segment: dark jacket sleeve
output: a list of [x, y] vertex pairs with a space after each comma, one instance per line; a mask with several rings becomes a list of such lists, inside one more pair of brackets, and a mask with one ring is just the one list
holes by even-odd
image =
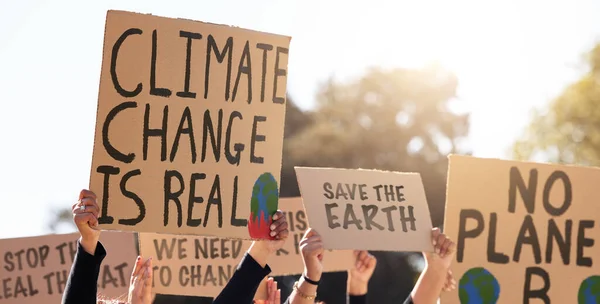
[[264, 268], [253, 259], [247, 252], [243, 257], [235, 272], [230, 280], [218, 296], [214, 299], [213, 304], [249, 304], [253, 303], [254, 297], [260, 283], [271, 271], [270, 267], [268, 265]]
[[96, 304], [97, 299], [97, 282], [99, 275], [101, 264], [106, 255], [106, 252], [102, 244], [99, 241], [96, 248], [95, 254], [91, 255], [85, 251], [78, 241], [78, 245], [77, 250], [66, 285], [62, 300], [62, 304]]
[[349, 304], [365, 304], [367, 303], [366, 298], [367, 300], [367, 295], [359, 295], [361, 296], [355, 295], [350, 295], [349, 298]]
[[403, 304], [414, 304], [413, 299], [412, 301], [412, 297], [410, 294], [406, 300], [405, 300]]

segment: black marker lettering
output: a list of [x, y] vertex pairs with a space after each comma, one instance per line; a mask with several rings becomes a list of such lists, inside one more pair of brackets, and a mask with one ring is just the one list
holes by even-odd
[[136, 102], [125, 102], [120, 104], [115, 107], [108, 113], [103, 125], [102, 130], [102, 139], [103, 145], [107, 153], [114, 159], [121, 162], [126, 163], [131, 163], [135, 158], [135, 153], [124, 154], [112, 146], [109, 139], [109, 128], [112, 121], [120, 112], [126, 109], [138, 107]]
[[119, 83], [116, 70], [117, 66], [117, 59], [120, 48], [124, 41], [131, 35], [141, 35], [143, 30], [136, 28], [130, 28], [123, 33], [115, 43], [113, 46], [110, 67], [110, 71], [111, 77], [115, 90], [122, 96], [126, 98], [131, 98], [137, 96], [141, 92], [143, 87], [142, 83], [139, 83], [133, 91], [128, 91], [123, 88]]
[[178, 92], [177, 91], [176, 95], [183, 98], [196, 98], [196, 93], [190, 91], [191, 66], [192, 41], [193, 38], [198, 40], [202, 39], [202, 35], [198, 33], [188, 32], [184, 31], [180, 31], [180, 37], [187, 38], [186, 53], [186, 63], [185, 78], [184, 91]]
[[152, 48], [151, 61], [150, 80], [150, 84], [151, 88], [150, 91], [150, 95], [165, 97], [169, 97], [171, 94], [171, 90], [164, 88], [160, 88], [156, 87], [156, 72], [157, 50], [157, 30], [154, 30], [152, 34]]

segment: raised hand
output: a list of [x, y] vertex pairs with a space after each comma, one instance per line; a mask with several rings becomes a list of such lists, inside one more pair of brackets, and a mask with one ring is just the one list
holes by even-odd
[[99, 213], [99, 208], [96, 201], [96, 195], [92, 192], [88, 190], [82, 190], [80, 193], [78, 202], [72, 206], [73, 219], [81, 235], [80, 242], [84, 250], [89, 254], [94, 255], [101, 231], [98, 228], [98, 222], [97, 218]]
[[150, 258], [143, 262], [142, 263], [142, 258], [138, 256], [137, 260], [132, 273], [130, 281], [130, 286], [128, 296], [128, 304], [152, 304], [152, 259]]
[[287, 219], [286, 218], [281, 210], [278, 210], [273, 216], [273, 221], [270, 227], [270, 235], [274, 240], [258, 240], [254, 241], [248, 251], [255, 261], [263, 267], [267, 264], [268, 257], [283, 247], [289, 234]]
[[363, 295], [367, 294], [369, 281], [373, 274], [376, 267], [377, 262], [376, 258], [367, 251], [354, 251], [355, 262], [352, 268], [348, 273], [348, 293], [351, 295]]
[[284, 215], [283, 211], [277, 210], [273, 217], [272, 216], [273, 221], [270, 227], [270, 235], [274, 240], [267, 241], [270, 251], [274, 252], [282, 248], [289, 234], [287, 218]]
[[319, 281], [321, 277], [323, 269], [323, 262], [324, 250], [323, 243], [321, 237], [316, 230], [309, 228], [306, 232], [299, 244], [305, 268], [304, 275], [309, 279], [313, 281]]
[[254, 299], [253, 304], [281, 304], [281, 293], [279, 289], [277, 287], [277, 282], [271, 277], [269, 277], [266, 283], [267, 299], [265, 300]]
[[426, 253], [425, 256], [428, 265], [438, 268], [442, 268], [446, 271], [448, 271], [456, 253], [456, 246], [454, 242], [450, 240], [447, 236], [440, 231], [439, 228], [434, 228], [432, 231], [432, 243], [434, 247], [434, 253]]

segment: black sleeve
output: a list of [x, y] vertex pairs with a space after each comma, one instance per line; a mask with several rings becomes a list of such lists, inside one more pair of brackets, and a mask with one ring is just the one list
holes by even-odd
[[367, 303], [366, 298], [367, 300], [367, 296], [365, 295], [350, 295], [349, 298], [349, 304], [365, 304]]
[[410, 294], [406, 300], [405, 300], [403, 304], [414, 304], [413, 299], [412, 301], [412, 297]]
[[99, 275], [101, 264], [106, 255], [106, 252], [102, 244], [98, 242], [94, 255], [91, 255], [85, 251], [78, 240], [78, 245], [74, 260], [66, 285], [62, 300], [62, 304], [96, 304], [97, 290], [97, 282]]
[[218, 296], [214, 299], [213, 304], [249, 304], [253, 303], [254, 297], [261, 282], [271, 271], [270, 267], [268, 265], [264, 268], [253, 259], [247, 252], [243, 257], [235, 272], [230, 280]]

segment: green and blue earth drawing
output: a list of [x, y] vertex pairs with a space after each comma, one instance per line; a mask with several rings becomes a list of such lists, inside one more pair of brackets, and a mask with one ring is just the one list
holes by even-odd
[[578, 293], [578, 304], [596, 304], [600, 303], [600, 276], [590, 276], [583, 281], [580, 286]]
[[[496, 278], [487, 270], [481, 267], [477, 267], [468, 270], [462, 277], [459, 282], [459, 298], [461, 304], [494, 304], [498, 301], [500, 293], [500, 287]], [[600, 304], [600, 276], [590, 276], [581, 283], [578, 293], [578, 304]]]
[[495, 304], [498, 300], [500, 292], [500, 287], [496, 278], [487, 270], [481, 267], [477, 267], [468, 270], [462, 277], [459, 282], [459, 298], [461, 304]]
[[248, 228], [251, 239], [271, 239], [269, 226], [272, 224], [272, 217], [278, 209], [278, 196], [279, 194], [277, 181], [271, 173], [266, 172], [260, 175], [254, 184], [251, 199], [250, 217], [248, 223]]

